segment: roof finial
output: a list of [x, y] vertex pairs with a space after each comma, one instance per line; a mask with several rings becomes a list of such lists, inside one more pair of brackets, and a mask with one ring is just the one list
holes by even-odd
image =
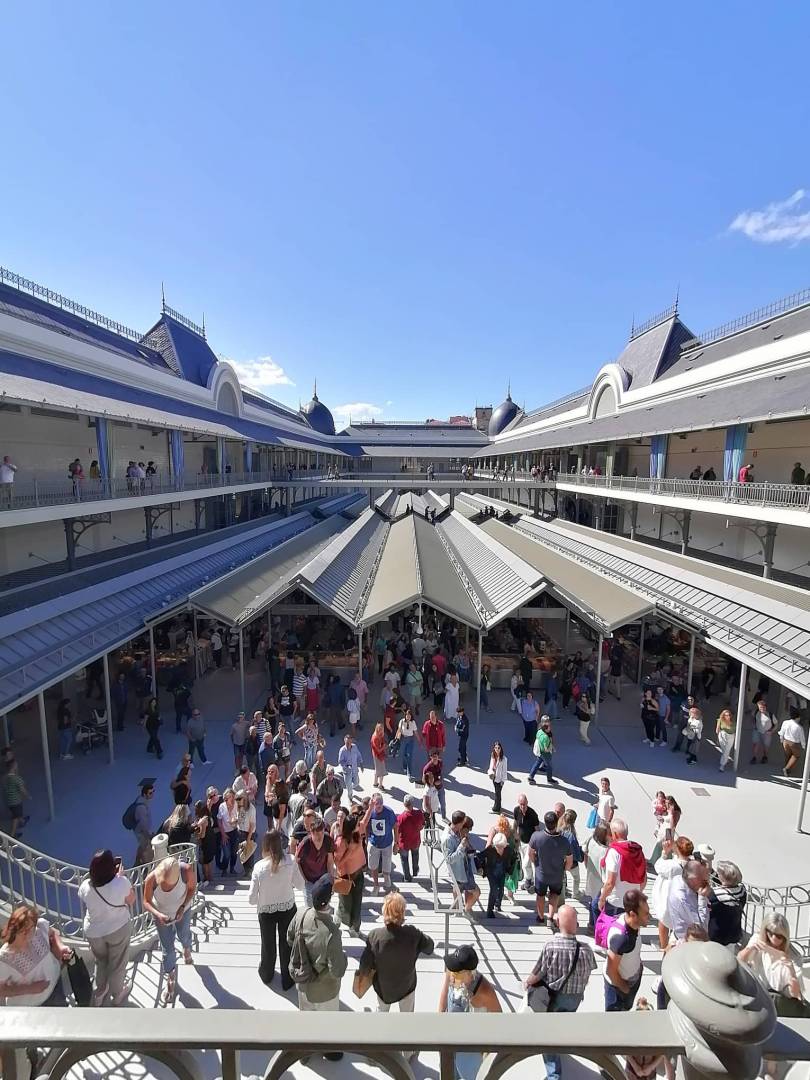
[[204, 339], [206, 339], [205, 316], [204, 312], [203, 311], [202, 318], [202, 335]]
[[317, 380], [315, 377], [314, 382], [313, 397], [314, 398], [312, 399], [317, 400]]
[[161, 292], [162, 298], [161, 313], [165, 313], [166, 302], [165, 301], [165, 292], [164, 283], [162, 280], [161, 285]]
[[678, 282], [676, 289], [676, 294], [674, 306], [674, 312], [677, 316], [679, 307], [679, 294], [680, 286]]
[[631, 328], [630, 339], [632, 339], [634, 335], [635, 331], [635, 318], [634, 313], [633, 313], [631, 321]]
[[508, 380], [507, 399], [511, 399], [511, 378], [510, 376]]

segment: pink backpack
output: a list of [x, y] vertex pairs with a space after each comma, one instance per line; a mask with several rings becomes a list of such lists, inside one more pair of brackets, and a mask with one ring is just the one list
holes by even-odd
[[605, 911], [601, 911], [597, 919], [594, 930], [594, 940], [596, 945], [601, 948], [607, 949], [607, 942], [610, 931], [617, 926], [624, 931], [624, 924], [619, 922], [619, 917], [610, 915]]

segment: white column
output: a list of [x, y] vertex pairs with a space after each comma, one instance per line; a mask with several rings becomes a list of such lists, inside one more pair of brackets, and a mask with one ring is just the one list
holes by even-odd
[[743, 728], [745, 702], [747, 689], [748, 675], [748, 666], [742, 663], [740, 674], [740, 680], [737, 709], [734, 755], [734, 764], [735, 772], [738, 772], [740, 750]]
[[53, 820], [55, 816], [54, 800], [47, 728], [44, 693], [40, 691], [38, 699], [41, 739], [46, 787], [49, 810], [49, 820]]
[[696, 637], [694, 633], [691, 633], [690, 638], [690, 644], [688, 665], [687, 688], [687, 694], [692, 693], [692, 684], [694, 668], [694, 661]]
[[643, 669], [644, 649], [645, 637], [646, 619], [642, 616], [639, 644], [638, 675], [637, 681], [639, 686], [641, 685], [643, 676]]
[[152, 687], [152, 695], [159, 702], [158, 691], [158, 685], [155, 653], [154, 626], [150, 623], [149, 630], [149, 641], [151, 669]]
[[243, 648], [243, 630], [240, 625], [238, 642], [239, 656], [240, 686], [241, 702], [241, 711], [246, 713], [246, 698], [245, 675], [245, 660]]
[[598, 724], [600, 711], [601, 686], [602, 664], [603, 636], [600, 632], [598, 639], [598, 652], [596, 682], [596, 687], [594, 703], [595, 707], [594, 722]]
[[108, 744], [108, 755], [110, 764], [114, 764], [113, 727], [111, 705], [111, 690], [108, 654], [105, 652], [103, 661], [106, 714], [107, 722]]
[[363, 657], [362, 655], [363, 651], [362, 647], [363, 639], [363, 631], [361, 627], [358, 631], [358, 670], [361, 680], [362, 678], [362, 665]]
[[478, 636], [478, 658], [476, 680], [477, 693], [476, 694], [476, 722], [480, 721], [481, 685], [482, 654], [483, 644], [483, 634], [479, 627]]
[[808, 785], [810, 778], [810, 747], [806, 747], [805, 754], [802, 778], [802, 782], [796, 826], [796, 832], [803, 832], [803, 821]]

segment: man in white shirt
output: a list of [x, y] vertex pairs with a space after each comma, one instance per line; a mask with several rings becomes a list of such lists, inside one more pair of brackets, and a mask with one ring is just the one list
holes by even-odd
[[426, 647], [426, 643], [423, 637], [417, 634], [413, 639], [411, 643], [411, 647], [414, 661], [419, 667], [421, 664]]
[[384, 677], [384, 681], [387, 688], [391, 691], [396, 691], [400, 684], [401, 678], [399, 673], [393, 664], [389, 668]]
[[613, 915], [619, 914], [622, 910], [625, 896], [628, 891], [635, 890], [643, 892], [647, 881], [646, 860], [639, 844], [628, 840], [628, 826], [624, 820], [614, 817], [611, 823], [611, 843], [604, 860], [605, 878], [599, 901], [599, 908]]
[[623, 900], [623, 911], [607, 934], [607, 957], [604, 981], [605, 1012], [631, 1011], [640, 985], [642, 973], [642, 963], [640, 954], [641, 940], [639, 932], [649, 922], [649, 908], [646, 896], [637, 888], [628, 891]]
[[751, 764], [766, 764], [768, 760], [768, 755], [773, 733], [777, 727], [776, 717], [770, 712], [766, 698], [762, 697], [757, 703], [753, 719], [752, 746], [752, 753]]
[[453, 673], [446, 677], [444, 708], [445, 720], [455, 722], [456, 715], [459, 702], [460, 688], [457, 674]]
[[800, 758], [803, 750], [806, 746], [806, 739], [804, 730], [801, 723], [801, 710], [791, 705], [789, 718], [783, 722], [779, 731], [779, 736], [785, 755], [785, 764], [782, 771], [784, 776], [788, 776], [794, 766]]
[[13, 464], [10, 457], [5, 455], [0, 466], [0, 496], [5, 504], [11, 505], [13, 494], [13, 487], [17, 466]]
[[709, 882], [709, 872], [706, 864], [696, 859], [690, 859], [685, 864], [681, 875], [675, 875], [669, 888], [667, 899], [666, 923], [676, 938], [685, 941], [686, 933], [690, 926], [698, 924], [707, 929], [709, 916], [708, 904]]

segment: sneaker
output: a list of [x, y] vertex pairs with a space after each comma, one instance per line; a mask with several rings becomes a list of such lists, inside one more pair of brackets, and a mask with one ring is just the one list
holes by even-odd
[[644, 738], [643, 740], [642, 738], [642, 744], [647, 745], [652, 745], [652, 744], [649, 739]]
[[536, 782], [534, 778], [529, 776], [528, 780], [528, 784], [531, 785], [536, 786]]
[[750, 760], [749, 764], [757, 764], [757, 759], [754, 757], [753, 756]]
[[64, 755], [62, 760], [73, 760], [73, 755], [69, 753], [65, 755]]

